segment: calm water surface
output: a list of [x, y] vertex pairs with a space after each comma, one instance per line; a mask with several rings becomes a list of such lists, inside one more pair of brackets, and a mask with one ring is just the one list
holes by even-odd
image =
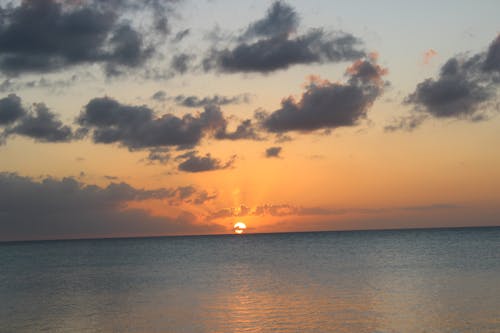
[[471, 229], [342, 232], [182, 237], [138, 239], [63, 241], [0, 244], [0, 332], [302, 332], [500, 332], [500, 228]]

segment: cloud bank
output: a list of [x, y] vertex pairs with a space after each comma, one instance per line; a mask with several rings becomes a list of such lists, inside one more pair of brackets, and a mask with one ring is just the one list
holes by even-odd
[[222, 232], [222, 228], [212, 224], [197, 224], [195, 217], [186, 212], [174, 217], [152, 216], [144, 210], [127, 208], [127, 202], [146, 200], [164, 200], [189, 201], [199, 205], [211, 197], [204, 191], [199, 191], [191, 187], [163, 188], [151, 190], [137, 189], [125, 183], [112, 183], [105, 187], [83, 184], [72, 178], [57, 179], [47, 178], [40, 181], [10, 173], [0, 173], [0, 241], [27, 239], [43, 239], [156, 235], [173, 234], [192, 234]]

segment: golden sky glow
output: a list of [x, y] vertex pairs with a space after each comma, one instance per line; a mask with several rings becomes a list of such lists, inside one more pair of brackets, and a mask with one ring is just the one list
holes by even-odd
[[[413, 15], [433, 22], [447, 9], [440, 3], [432, 14], [419, 8], [401, 11], [397, 5], [377, 21], [347, 4], [302, 1], [273, 3], [259, 1], [254, 5], [239, 4], [242, 10], [231, 14], [219, 10], [230, 2], [197, 4], [187, 1], [169, 8], [169, 32], [152, 30], [155, 17], [146, 7], [141, 14], [142, 21], [130, 20], [130, 26], [143, 39], [136, 52], [141, 59], [124, 60], [125, 55], [110, 53], [100, 58], [87, 55], [73, 59], [70, 53], [47, 53], [46, 66], [35, 70], [31, 67], [7, 68], [11, 53], [26, 62], [32, 58], [22, 50], [0, 51], [0, 160], [1, 184], [11, 192], [1, 194], [7, 203], [1, 225], [6, 240], [48, 238], [223, 233], [244, 232], [234, 222], [244, 220], [250, 233], [261, 232], [498, 225], [500, 218], [500, 156], [497, 145], [500, 140], [498, 87], [499, 63], [498, 2], [486, 2], [447, 15], [437, 32], [430, 23], [413, 30], [412, 24], [401, 25], [399, 19]], [[334, 49], [339, 35], [355, 39], [349, 53], [334, 58], [328, 54], [311, 54], [311, 60], [266, 62], [265, 58], [248, 63], [236, 57], [239, 44], [257, 46], [273, 38], [284, 43], [299, 43], [305, 35]], [[53, 198], [47, 205], [69, 220], [65, 207], [84, 211], [78, 226], [47, 222], [52, 211], [36, 205], [38, 196]], [[476, 98], [434, 102], [434, 89], [450, 89], [452, 82], [462, 82]], [[31, 125], [41, 119], [34, 117], [39, 107], [41, 102], [60, 124]], [[111, 7], [99, 10], [90, 0], [81, 5], [94, 11], [108, 10], [121, 18], [134, 17], [128, 10]], [[18, 221], [26, 230], [32, 215], [41, 218], [41, 227], [31, 234], [9, 224]], [[94, 40], [100, 51], [107, 52], [117, 45], [105, 43], [115, 33], [113, 29], [101, 33], [108, 38]], [[78, 9], [65, 2], [47, 1], [46, 6], [62, 6], [61, 17]], [[7, 120], [8, 113], [17, 97], [22, 110], [14, 121]], [[290, 22], [273, 22], [272, 10], [290, 13]], [[37, 11], [34, 1], [16, 3], [12, 10]], [[448, 79], [445, 65], [457, 60], [453, 79]], [[186, 54], [186, 69], [174, 66], [175, 57]], [[65, 125], [72, 134], [62, 139], [48, 134], [62, 131]], [[466, 37], [461, 23], [466, 16], [472, 37]], [[196, 19], [201, 11], [219, 13], [212, 18]], [[92, 113], [91, 102], [110, 103]], [[14, 12], [8, 12], [5, 32], [15, 19]], [[237, 132], [246, 120], [251, 132]], [[332, 22], [324, 13], [332, 11], [339, 17]], [[317, 52], [309, 45], [301, 45], [302, 52]], [[331, 33], [319, 38], [314, 27]], [[102, 224], [85, 224], [87, 220], [103, 219]], [[380, 12], [374, 3], [365, 12]], [[345, 91], [361, 94], [351, 100]], [[78, 185], [67, 185], [68, 179]]]

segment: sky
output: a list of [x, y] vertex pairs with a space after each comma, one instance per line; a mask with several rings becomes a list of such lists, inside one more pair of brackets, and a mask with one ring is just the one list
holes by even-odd
[[500, 226], [500, 97], [500, 28], [497, 15], [500, 10], [499, 1], [384, 1], [356, 3], [351, 1], [107, 0], [26, 0], [0, 2], [0, 241], [233, 233], [233, 225], [240, 220], [247, 225], [246, 233], [341, 230], [481, 226]]

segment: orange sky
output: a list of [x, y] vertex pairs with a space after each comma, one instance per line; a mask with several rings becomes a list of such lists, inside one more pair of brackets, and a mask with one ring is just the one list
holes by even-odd
[[[0, 97], [0, 185], [4, 206], [0, 205], [0, 228], [6, 236], [1, 240], [214, 233], [231, 233], [234, 222], [245, 221], [249, 232], [263, 232], [500, 225], [500, 155], [495, 143], [500, 142], [498, 86], [500, 40], [496, 23], [480, 17], [490, 17], [499, 3], [480, 4], [470, 21], [475, 40], [463, 39], [458, 24], [465, 11], [448, 18], [450, 27], [438, 31], [431, 25], [423, 27], [416, 44], [390, 37], [398, 12], [387, 13], [387, 24], [381, 27], [367, 17], [365, 31], [349, 6], [339, 5], [338, 15], [350, 23], [330, 25], [320, 14], [312, 14], [306, 2], [292, 3], [262, 3], [235, 18], [223, 13], [211, 20], [196, 21], [191, 14], [199, 10], [188, 4], [173, 8], [168, 32], [145, 32], [154, 16], [144, 8], [145, 25], [133, 20], [128, 23], [144, 38], [141, 51], [145, 60], [124, 63], [117, 54], [108, 54], [106, 59], [71, 60], [66, 53], [47, 55], [68, 62], [60, 68], [36, 69], [8, 69], [5, 60], [13, 53], [20, 59], [27, 56], [17, 49], [0, 53], [0, 82], [4, 82]], [[311, 54], [312, 60], [293, 61], [279, 58], [284, 64], [266, 64], [267, 59], [246, 63], [237, 57], [239, 44], [255, 47], [275, 37], [275, 48], [313, 38], [324, 47], [335, 47], [337, 36], [348, 34], [357, 40], [340, 60], [325, 54]], [[186, 115], [202, 123], [201, 138], [189, 147], [167, 142], [134, 147], [130, 142], [146, 142], [164, 116], [187, 120]], [[116, 101], [116, 116], [146, 114], [146, 120], [124, 120], [105, 126], [89, 112], [92, 100]], [[39, 121], [35, 103], [43, 103], [60, 124], [50, 123], [41, 135], [27, 125]], [[181, 97], [211, 98], [217, 95], [233, 100], [189, 107], [182, 104]], [[121, 138], [98, 143], [95, 134], [101, 130], [120, 131]], [[248, 118], [256, 135], [236, 138], [238, 125]], [[223, 119], [206, 126], [204, 118], [207, 108], [216, 108]], [[185, 72], [175, 72], [173, 59], [180, 54], [188, 55]], [[62, 139], [46, 136], [49, 131], [60, 131], [64, 125], [71, 129], [71, 137]], [[14, 95], [23, 113], [9, 123], [6, 115], [13, 110]], [[272, 10], [290, 13], [289, 22], [273, 22]], [[165, 33], [165, 42], [158, 43], [150, 56], [145, 45]], [[57, 222], [73, 218], [64, 208], [73, 206], [78, 226]], [[89, 2], [91, 10], [110, 10], [120, 17], [132, 14], [117, 8], [98, 9]], [[155, 149], [163, 149], [164, 162], [147, 158]], [[10, 10], [37, 10], [29, 0]], [[445, 101], [454, 89], [471, 89], [462, 95]], [[54, 197], [46, 203], [56, 212], [37, 206], [36, 201]], [[116, 46], [110, 42], [95, 41], [103, 51]], [[316, 46], [302, 45], [302, 52], [319, 52]], [[106, 73], [112, 65], [123, 71], [115, 76]], [[266, 156], [266, 149], [277, 147], [278, 156]], [[457, 62], [455, 72], [445, 72], [452, 60]], [[65, 188], [65, 177], [76, 182], [72, 189]], [[76, 137], [77, 129], [84, 127], [87, 136]], [[331, 32], [317, 38], [315, 28]], [[78, 9], [66, 7], [60, 18]], [[6, 30], [16, 17], [10, 11]], [[190, 28], [185, 37], [175, 37], [177, 33]], [[203, 37], [218, 32], [220, 40]], [[408, 120], [417, 122], [414, 128], [405, 127]], [[39, 225], [32, 224], [33, 215], [41, 219]], [[213, 62], [212, 68], [202, 66], [207, 59]], [[362, 94], [353, 99], [344, 91]], [[222, 5], [206, 3], [200, 6], [210, 8]], [[412, 27], [397, 26], [411, 34]], [[200, 171], [200, 163], [213, 163]], [[127, 185], [115, 191], [112, 184]], [[476, 99], [467, 99], [466, 95], [478, 94]], [[102, 108], [98, 116], [112, 111]], [[163, 98], [151, 98], [160, 91]], [[197, 164], [183, 167], [183, 161]], [[454, 81], [464, 85], [455, 88]], [[86, 224], [87, 219], [99, 221]]]

